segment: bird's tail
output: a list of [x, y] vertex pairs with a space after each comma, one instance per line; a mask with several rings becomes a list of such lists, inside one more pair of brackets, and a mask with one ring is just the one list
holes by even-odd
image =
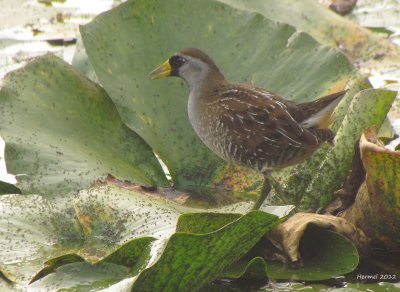
[[330, 126], [332, 113], [335, 108], [347, 91], [348, 90], [344, 90], [339, 92], [328, 95], [313, 101], [309, 102], [302, 103], [298, 105], [306, 118], [302, 121], [300, 121], [301, 125], [306, 128], [326, 128]]

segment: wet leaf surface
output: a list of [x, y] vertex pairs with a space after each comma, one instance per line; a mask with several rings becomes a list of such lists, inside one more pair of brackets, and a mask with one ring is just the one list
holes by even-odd
[[34, 193], [55, 196], [61, 196], [78, 189], [90, 186], [95, 180], [104, 178], [110, 173], [121, 179], [126, 179], [146, 185], [167, 185], [166, 179], [158, 162], [149, 146], [138, 136], [122, 123], [116, 109], [103, 89], [88, 80], [69, 65], [55, 56], [46, 55], [31, 62], [23, 69], [10, 73], [5, 79], [0, 94], [0, 132], [7, 144], [6, 153], [8, 170], [12, 173], [23, 173], [27, 176], [20, 177], [18, 186], [25, 193]]
[[60, 267], [54, 273], [50, 274], [46, 277], [39, 280], [29, 286], [32, 291], [59, 291], [67, 288], [70, 291], [86, 291], [95, 289], [98, 290], [109, 286], [130, 275], [129, 269], [123, 266], [107, 263], [100, 263], [96, 265], [91, 265], [85, 262], [79, 262], [75, 263], [69, 264]]
[[265, 281], [268, 279], [267, 270], [267, 265], [265, 261], [262, 257], [256, 257], [248, 261], [240, 261], [240, 260], [229, 267], [224, 272], [221, 276], [233, 279], [248, 279], [254, 281]]
[[171, 237], [165, 250], [159, 261], [149, 269], [144, 271], [138, 278], [134, 284], [133, 291], [151, 291], [168, 290], [180, 291], [197, 290], [211, 281], [228, 266], [238, 259], [258, 241], [263, 234], [275, 226], [278, 222], [278, 217], [266, 213], [261, 211], [252, 211], [221, 229], [207, 234], [198, 234], [176, 233]]
[[77, 218], [73, 209], [68, 202], [63, 201], [51, 202], [40, 196], [36, 195], [30, 195], [26, 196], [18, 195], [4, 195], [0, 197], [0, 228], [1, 232], [0, 241], [0, 269], [7, 278], [13, 281], [20, 282], [27, 282], [40, 270], [43, 263], [48, 259], [59, 256], [72, 250], [77, 246], [83, 245], [84, 237]]
[[314, 0], [297, 1], [295, 2], [288, 0], [253, 0], [249, 1], [237, 0], [219, 0], [219, 1], [245, 11], [255, 11], [270, 19], [290, 24], [298, 29], [308, 33], [321, 43], [341, 49], [349, 58], [352, 62], [362, 66], [375, 66], [380, 63], [388, 63], [398, 62], [400, 58], [400, 48], [388, 40], [380, 37], [355, 23], [346, 19], [327, 9]]
[[[54, 271], [59, 267], [68, 263], [78, 262], [84, 260], [92, 264], [100, 262], [107, 262], [126, 266], [137, 271], [145, 266], [150, 257], [149, 243], [156, 239], [166, 239], [174, 232], [180, 206], [162, 199], [149, 198], [145, 194], [126, 190], [113, 186], [105, 186], [81, 192], [73, 197], [73, 202], [66, 200], [49, 201], [40, 196], [2, 195], [1, 200], [2, 212], [0, 224], [3, 235], [0, 242], [3, 253], [1, 257], [1, 269], [8, 279], [18, 282], [26, 282], [32, 280], [34, 275], [36, 280]], [[42, 271], [42, 266], [47, 259], [46, 266]], [[183, 207], [181, 212], [189, 208]]]
[[232, 222], [236, 220], [242, 216], [239, 214], [233, 214], [199, 213], [195, 213], [191, 214], [185, 214], [181, 215], [178, 221], [177, 225], [176, 232], [182, 232], [194, 234], [203, 234], [215, 231]]
[[[20, 283], [35, 282], [57, 271], [63, 266], [84, 261], [89, 264], [111, 263], [129, 268], [130, 274], [135, 275], [148, 265], [152, 265], [162, 253], [166, 242], [175, 231], [179, 216], [184, 213], [195, 213], [193, 217], [202, 216], [195, 221], [198, 227], [191, 227], [194, 232], [201, 227], [203, 231], [210, 229], [209, 218], [220, 217], [223, 224], [213, 225], [217, 228], [229, 223], [240, 215], [233, 212], [243, 212], [251, 208], [251, 204], [238, 204], [216, 209], [199, 209], [186, 207], [161, 197], [147, 194], [139, 188], [129, 190], [113, 185], [105, 185], [81, 191], [69, 198], [50, 200], [38, 195], [4, 195], [0, 197], [0, 235], [0, 269], [7, 279]], [[181, 220], [179, 226], [192, 226], [193, 220], [188, 219], [186, 223], [185, 215]], [[198, 215], [198, 212], [214, 212], [211, 214]], [[228, 214], [212, 214], [216, 212]]]

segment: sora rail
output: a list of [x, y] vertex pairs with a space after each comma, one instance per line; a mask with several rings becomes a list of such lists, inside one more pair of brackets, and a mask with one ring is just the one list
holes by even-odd
[[150, 78], [155, 79], [172, 76], [178, 76], [185, 80], [190, 88], [188, 107], [188, 113], [190, 121], [195, 131], [205, 145], [224, 160], [253, 168], [262, 172], [265, 178], [262, 193], [254, 208], [258, 209], [271, 189], [271, 183], [281, 195], [282, 191], [270, 174], [271, 171], [299, 163], [309, 156], [324, 143], [333, 143], [334, 133], [328, 128], [332, 112], [343, 96], [345, 91], [332, 94], [313, 101], [297, 104], [287, 100], [268, 90], [247, 84], [238, 84], [227, 81], [212, 59], [202, 51], [196, 48], [186, 48], [176, 53], [160, 66], [150, 73]]

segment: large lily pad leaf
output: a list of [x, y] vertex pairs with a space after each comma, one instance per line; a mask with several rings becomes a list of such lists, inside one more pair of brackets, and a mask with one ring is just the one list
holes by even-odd
[[51, 274], [46, 277], [39, 280], [29, 286], [29, 290], [34, 291], [82, 291], [97, 291], [103, 288], [105, 288], [121, 280], [130, 276], [130, 272], [129, 269], [123, 266], [109, 263], [100, 263], [96, 265], [91, 265], [85, 262], [75, 262], [77, 263], [66, 264], [55, 271], [55, 273]]
[[400, 14], [399, 9], [398, 2], [393, 0], [385, 0], [383, 5], [382, 1], [376, 0], [369, 0], [367, 1], [362, 1], [358, 2], [355, 8], [349, 16], [348, 14], [348, 18], [376, 33], [383, 35], [390, 36], [389, 40], [392, 40], [395, 44], [399, 45], [400, 19]]
[[31, 62], [24, 68], [7, 75], [0, 93], [0, 132], [7, 144], [6, 153], [8, 170], [12, 173], [23, 173], [27, 175], [20, 178], [18, 186], [26, 193], [62, 195], [70, 191], [87, 187], [97, 179], [102, 179], [111, 174], [119, 178], [133, 181], [146, 185], [163, 185], [167, 183], [161, 167], [149, 146], [136, 134], [122, 123], [117, 111], [104, 90], [85, 78], [71, 66], [53, 55], [46, 55]]
[[203, 234], [215, 231], [232, 222], [239, 218], [242, 215], [233, 213], [231, 214], [205, 213], [193, 213], [191, 214], [184, 214], [180, 216], [177, 224], [176, 231], [181, 232], [195, 234]]
[[7, 278], [15, 282], [28, 282], [40, 269], [45, 260], [54, 257], [67, 253], [76, 246], [82, 245], [84, 240], [83, 234], [78, 220], [72, 207], [65, 202], [60, 201], [56, 202], [47, 200], [40, 196], [36, 195], [4, 195], [0, 197], [0, 230], [1, 234], [0, 239], [0, 269]]
[[222, 277], [226, 278], [235, 279], [244, 279], [264, 281], [268, 279], [267, 270], [267, 265], [263, 257], [255, 257], [248, 262], [246, 261], [240, 260], [232, 265], [228, 267], [228, 269], [224, 271]]
[[234, 262], [247, 252], [267, 231], [271, 229], [279, 222], [278, 217], [269, 214], [262, 211], [252, 211], [221, 229], [207, 234], [198, 234], [176, 233], [171, 237], [165, 250], [159, 261], [149, 269], [140, 274], [133, 287], [133, 291], [196, 291], [212, 280], [228, 266]]
[[382, 59], [399, 60], [400, 52], [400, 48], [388, 40], [375, 35], [370, 31], [342, 17], [327, 9], [314, 0], [295, 1], [287, 0], [217, 0], [230, 6], [246, 11], [255, 11], [270, 19], [290, 24], [297, 28], [310, 34], [321, 43], [340, 48], [354, 62], [365, 63], [366, 59], [373, 62], [382, 62]]
[[[108, 253], [114, 249], [110, 248], [103, 248], [103, 254], [99, 255], [99, 251], [102, 249], [97, 245], [92, 245], [85, 243], [85, 248], [84, 248], [86, 259], [76, 254], [64, 254], [56, 258], [52, 258], [44, 263], [44, 268], [39, 271], [33, 278], [31, 278], [29, 283], [33, 283], [45, 277], [50, 274], [55, 273], [61, 267], [69, 264], [85, 262], [89, 265], [96, 266], [104, 263], [108, 263], [123, 266], [129, 269], [129, 275], [135, 275], [141, 271], [148, 263], [150, 256], [150, 244], [156, 239], [152, 237], [142, 237], [130, 241], [118, 248], [117, 249], [93, 264], [89, 261], [94, 261], [94, 255], [88, 255], [87, 251], [90, 247], [93, 253], [96, 254], [97, 258], [101, 257], [108, 252]], [[78, 247], [74, 249], [77, 253], [81, 253]], [[116, 239], [108, 237], [105, 239], [109, 241]]]
[[[67, 198], [55, 200], [49, 200], [42, 196], [36, 195], [4, 195], [0, 197], [0, 269], [8, 279], [18, 283], [23, 282], [36, 281], [56, 271], [61, 267], [65, 265], [84, 261], [93, 265], [101, 263], [111, 263], [129, 268], [131, 274], [136, 274], [159, 257], [166, 241], [175, 231], [178, 219], [182, 213], [215, 212], [221, 212], [228, 213], [229, 223], [232, 218], [230, 214], [251, 209], [251, 203], [241, 203], [217, 209], [199, 209], [186, 207], [160, 197], [150, 196], [139, 189], [129, 190], [112, 185], [105, 185], [81, 191], [72, 196], [72, 200]], [[206, 224], [207, 220], [201, 220]]]
[[[267, 87], [293, 100], [310, 100], [326, 93], [342, 89], [353, 70], [351, 65], [346, 58], [335, 50], [320, 45], [307, 34], [298, 32], [291, 26], [275, 23], [255, 13], [244, 13], [213, 0], [197, 1], [172, 0], [167, 2], [159, 0], [148, 1], [141, 0], [126, 2], [118, 7], [97, 17], [90, 23], [81, 28], [82, 39], [91, 62], [101, 83], [115, 103], [124, 121], [145, 139], [167, 165], [176, 186], [181, 189], [197, 188], [224, 184], [227, 170], [223, 167], [224, 163], [206, 148], [192, 130], [187, 117], [187, 102], [188, 88], [177, 79], [150, 81], [147, 74], [156, 66], [174, 52], [184, 47], [200, 47], [210, 54], [225, 73], [228, 79], [238, 82], [251, 82], [259, 86]], [[180, 18], [170, 17], [179, 11]]]
[[[73, 201], [67, 200], [46, 200], [43, 196], [33, 195], [4, 195], [0, 199], [2, 209], [0, 223], [2, 234], [0, 243], [2, 252], [0, 264], [0, 268], [8, 279], [18, 282], [34, 281], [56, 270], [61, 266], [71, 263], [85, 261], [91, 264], [102, 262], [112, 263], [131, 268], [136, 266], [138, 270], [146, 264], [150, 258], [149, 244], [156, 239], [166, 238], [174, 232], [176, 223], [179, 213], [172, 211], [180, 205], [166, 202], [163, 207], [164, 200], [154, 200], [141, 193], [110, 186], [85, 190], [74, 196]], [[41, 270], [42, 266], [46, 261], [45, 269]]]

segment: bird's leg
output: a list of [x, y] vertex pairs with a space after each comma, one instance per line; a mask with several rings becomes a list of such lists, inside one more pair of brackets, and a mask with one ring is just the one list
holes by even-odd
[[288, 203], [285, 193], [281, 185], [269, 172], [265, 171], [264, 173], [263, 171], [264, 179], [264, 180], [260, 196], [253, 207], [253, 210], [258, 210], [261, 206], [268, 196], [273, 187], [275, 190], [280, 199], [286, 204]]
[[272, 186], [268, 178], [264, 175], [264, 180], [259, 198], [258, 198], [253, 207], [253, 210], [258, 210], [261, 206], [262, 204], [268, 196], [271, 190], [272, 190]]

